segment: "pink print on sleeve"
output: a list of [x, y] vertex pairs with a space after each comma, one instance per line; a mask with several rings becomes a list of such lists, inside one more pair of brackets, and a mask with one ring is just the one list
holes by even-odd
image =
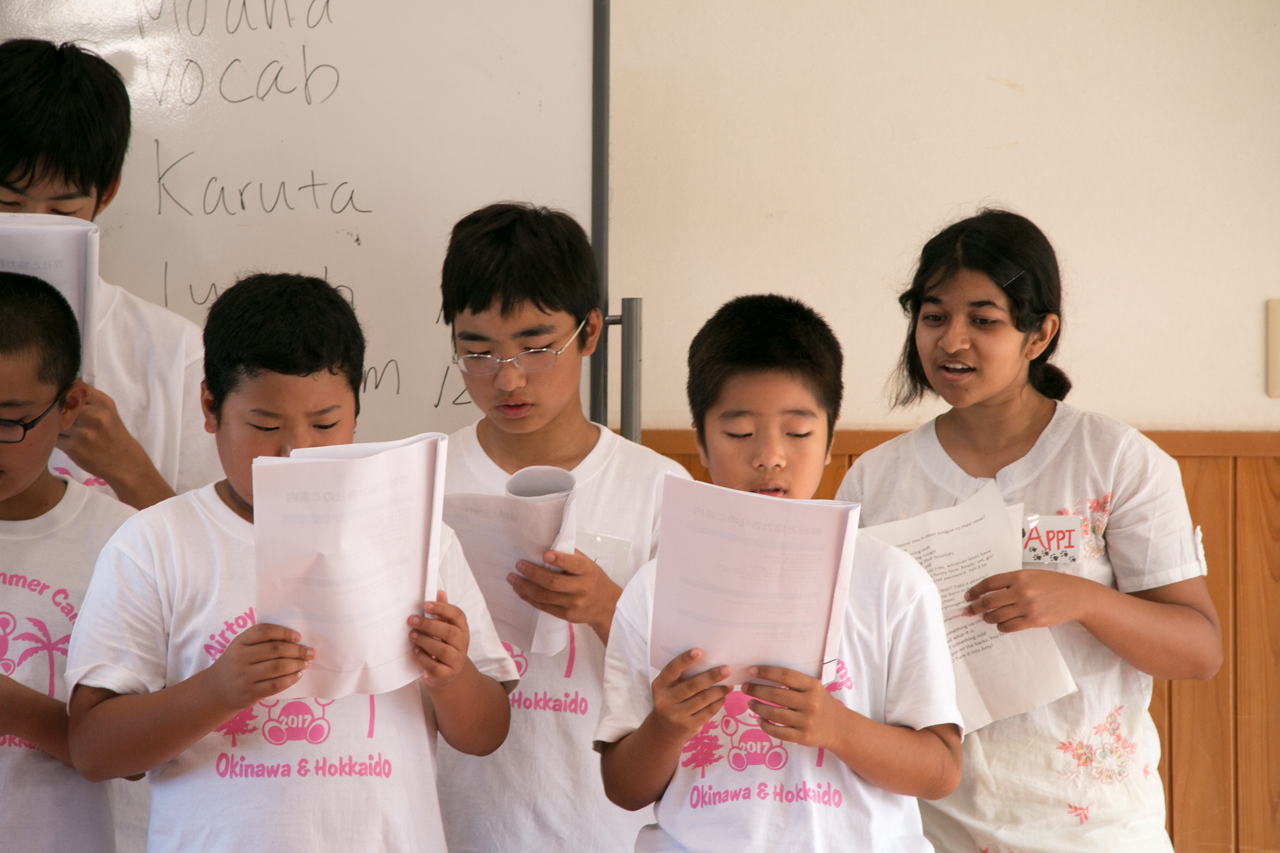
[[[106, 487], [109, 485], [104, 479], [95, 476], [91, 476], [82, 481], [82, 485], [89, 487]], [[55, 467], [53, 471], [66, 477], [71, 480], [79, 479], [68, 469], [61, 467]]]
[[[836, 666], [835, 680], [825, 685], [825, 690], [829, 693], [833, 694], [842, 689], [852, 689], [853, 685], [846, 666], [842, 660], [837, 659]], [[820, 747], [818, 750], [815, 766], [822, 767], [824, 759], [824, 749]]]

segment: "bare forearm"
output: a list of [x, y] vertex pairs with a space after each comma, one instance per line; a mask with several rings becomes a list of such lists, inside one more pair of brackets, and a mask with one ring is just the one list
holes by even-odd
[[951, 793], [959, 783], [961, 771], [959, 730], [953, 725], [936, 726], [919, 730], [877, 722], [845, 708], [846, 724], [841, 727], [842, 737], [827, 749], [858, 775], [877, 787], [893, 793], [932, 800], [941, 798]]
[[656, 802], [664, 793], [677, 768], [683, 743], [674, 741], [659, 732], [655, 716], [651, 713], [638, 729], [615, 743], [604, 745], [601, 760], [601, 767], [605, 791], [610, 800], [620, 807], [634, 811]]
[[72, 764], [68, 741], [68, 718], [65, 704], [44, 694], [27, 687], [5, 676], [0, 675], [4, 682], [0, 697], [0, 734], [16, 736], [68, 765]]
[[510, 707], [506, 691], [502, 684], [484, 675], [468, 660], [465, 668], [453, 682], [446, 686], [428, 689], [434, 708], [439, 732], [450, 746], [461, 752], [473, 755], [488, 755], [502, 745], [508, 733], [510, 718]]
[[1136, 669], [1158, 678], [1171, 679], [1208, 679], [1217, 673], [1222, 661], [1221, 631], [1211, 606], [1208, 614], [1187, 604], [1148, 600], [1143, 593], [1128, 595], [1098, 584], [1094, 584], [1079, 622], [1108, 648]]
[[93, 782], [143, 773], [175, 757], [232, 717], [240, 709], [226, 708], [210, 701], [200, 682], [207, 670], [180, 683], [149, 694], [116, 694], [99, 688], [79, 687], [72, 698], [69, 736], [71, 757], [78, 771]]
[[163, 478], [144, 454], [141, 461], [146, 463], [101, 475], [123, 503], [141, 510], [174, 496], [175, 492]]

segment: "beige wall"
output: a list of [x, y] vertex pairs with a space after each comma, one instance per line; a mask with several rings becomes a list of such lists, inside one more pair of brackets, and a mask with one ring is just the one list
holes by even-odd
[[906, 326], [893, 298], [909, 278], [919, 245], [939, 228], [987, 203], [1007, 206], [1036, 220], [1058, 248], [1067, 293], [1066, 330], [1060, 362], [1077, 385], [1070, 401], [1146, 428], [1280, 429], [1280, 400], [1265, 397], [1264, 301], [1280, 292], [1280, 3], [1263, 0], [1176, 2], [910, 2], [615, 0], [612, 5], [611, 294], [645, 297], [644, 426], [675, 428], [689, 423], [683, 392], [685, 347], [700, 323], [733, 294], [774, 291], [797, 295], [825, 313], [846, 347], [844, 427], [911, 427], [938, 411], [935, 405], [890, 412], [883, 392]]

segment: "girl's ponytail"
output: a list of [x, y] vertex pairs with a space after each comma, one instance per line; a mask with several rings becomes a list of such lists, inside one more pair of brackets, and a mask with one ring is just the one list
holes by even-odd
[[1028, 382], [1038, 392], [1049, 399], [1057, 401], [1063, 400], [1072, 388], [1072, 383], [1065, 373], [1056, 365], [1038, 358], [1029, 365]]

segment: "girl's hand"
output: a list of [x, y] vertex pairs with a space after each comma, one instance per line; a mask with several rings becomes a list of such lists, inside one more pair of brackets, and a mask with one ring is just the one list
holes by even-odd
[[621, 590], [596, 563], [580, 551], [570, 554], [548, 551], [542, 556], [546, 564], [562, 571], [557, 572], [524, 560], [515, 564], [520, 574], [511, 574], [506, 577], [517, 594], [535, 608], [572, 623], [588, 624], [596, 633], [603, 643], [607, 643], [614, 612]]
[[724, 665], [683, 680], [679, 676], [703, 656], [700, 649], [692, 649], [675, 658], [666, 665], [652, 683], [654, 705], [653, 718], [659, 733], [668, 743], [683, 744], [701, 729], [702, 725], [719, 711], [731, 688], [717, 683], [731, 675], [731, 669]]
[[262, 699], [280, 692], [296, 683], [315, 655], [314, 649], [300, 644], [298, 632], [278, 625], [262, 623], [253, 626], [237, 635], [209, 669], [210, 689], [218, 702], [233, 711], [249, 707]]
[[469, 644], [469, 630], [466, 617], [461, 609], [448, 603], [446, 593], [439, 589], [436, 602], [424, 602], [424, 611], [434, 617], [412, 616], [407, 620], [412, 629], [409, 634], [414, 659], [422, 669], [422, 678], [429, 689], [443, 688], [454, 682], [466, 667]]
[[996, 625], [999, 631], [1007, 633], [1036, 627], [1049, 627], [1084, 618], [1090, 593], [1099, 585], [1087, 579], [1050, 570], [1026, 569], [990, 576], [967, 591], [964, 596], [970, 603], [965, 611], [966, 615], [981, 616], [987, 623]]
[[761, 729], [773, 737], [805, 746], [830, 748], [837, 743], [845, 722], [844, 716], [849, 710], [828, 692], [820, 681], [792, 670], [773, 666], [757, 666], [750, 669], [750, 675], [781, 685], [777, 687], [755, 683], [744, 684], [742, 691], [753, 699], [748, 705], [749, 709], [759, 717]]

